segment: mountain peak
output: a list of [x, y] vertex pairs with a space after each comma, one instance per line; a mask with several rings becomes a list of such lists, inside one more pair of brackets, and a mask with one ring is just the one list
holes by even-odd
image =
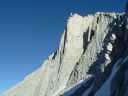
[[[7, 92], [2, 96], [128, 96], [128, 84], [127, 86], [128, 80], [128, 50], [127, 46], [128, 42], [128, 18], [127, 14], [119, 13], [113, 13], [97, 12], [96, 14], [92, 15], [85, 16], [81, 16], [76, 13], [75, 14], [71, 14], [68, 20], [66, 28], [62, 36], [60, 43], [59, 49], [50, 56], [48, 60], [45, 61], [42, 67], [38, 69], [34, 72], [26, 77], [24, 81], [23, 81]], [[127, 11], [127, 4], [126, 9]]]

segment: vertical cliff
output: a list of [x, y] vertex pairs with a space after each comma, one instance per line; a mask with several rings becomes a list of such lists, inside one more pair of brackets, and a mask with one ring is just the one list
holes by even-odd
[[120, 96], [128, 96], [128, 45], [127, 47], [128, 41], [128, 15], [127, 9], [125, 13], [110, 13], [98, 12], [94, 15], [82, 16], [75, 14], [71, 15], [68, 20], [66, 28], [62, 36], [60, 43], [59, 49], [48, 58], [41, 67], [31, 74], [27, 76], [24, 80], [17, 85], [12, 88], [2, 96], [64, 96]]

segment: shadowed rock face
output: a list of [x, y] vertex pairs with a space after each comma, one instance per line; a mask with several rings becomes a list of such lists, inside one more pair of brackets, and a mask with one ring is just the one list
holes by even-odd
[[27, 76], [24, 80], [3, 94], [3, 96], [128, 96], [128, 45], [127, 47], [128, 41], [128, 14], [126, 10], [125, 14], [121, 13], [108, 13], [98, 12], [93, 15], [84, 16], [84, 17], [77, 14], [73, 14], [69, 17], [67, 25], [61, 39], [59, 49], [48, 58], [41, 67], [31, 74]]

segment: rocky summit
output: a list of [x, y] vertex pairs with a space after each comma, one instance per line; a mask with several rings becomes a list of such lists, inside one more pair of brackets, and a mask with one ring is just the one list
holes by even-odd
[[98, 12], [93, 15], [83, 16], [76, 14], [70, 14], [65, 30], [61, 38], [60, 45], [57, 51], [52, 54], [47, 60], [45, 60], [43, 65], [33, 73], [29, 75], [21, 82], [3, 94], [3, 96], [128, 96], [128, 4], [127, 2], [125, 13], [112, 13]]

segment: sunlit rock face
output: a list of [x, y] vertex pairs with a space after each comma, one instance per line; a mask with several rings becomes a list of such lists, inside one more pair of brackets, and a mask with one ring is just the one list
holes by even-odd
[[55, 52], [46, 60], [44, 62], [42, 66], [34, 72], [26, 77], [24, 80], [3, 94], [3, 96], [128, 96], [128, 50], [127, 46], [128, 42], [128, 16], [127, 9], [125, 13], [111, 13], [97, 12], [96, 14], [92, 15], [85, 16], [81, 16], [77, 14], [71, 14], [68, 20], [67, 25], [64, 32], [61, 37], [59, 49]]

